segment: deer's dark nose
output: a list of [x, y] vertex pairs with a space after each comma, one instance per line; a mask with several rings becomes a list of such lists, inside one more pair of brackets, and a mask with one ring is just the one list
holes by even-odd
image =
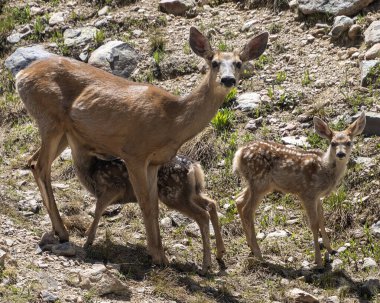
[[342, 159], [347, 155], [343, 152], [339, 152], [336, 154], [338, 158]]
[[229, 87], [231, 87], [235, 85], [236, 83], [236, 79], [234, 77], [228, 76], [226, 76], [221, 78], [221, 82], [224, 86]]

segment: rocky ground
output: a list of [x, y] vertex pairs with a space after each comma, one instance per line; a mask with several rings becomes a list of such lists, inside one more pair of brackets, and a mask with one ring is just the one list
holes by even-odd
[[[159, 11], [159, 1], [138, 0], [54, 1], [17, 1], [1, 1], [0, 35], [0, 302], [319, 302], [380, 302], [380, 199], [380, 139], [378, 75], [379, 35], [376, 21], [380, 15], [377, 1], [355, 1], [356, 11], [344, 11], [347, 17], [334, 18], [339, 1], [330, 1], [334, 9], [323, 15], [324, 7], [309, 9], [305, 0], [297, 2], [275, 1], [280, 6], [272, 7], [270, 1], [231, 2], [227, 1], [201, 1], [196, 6], [190, 1], [181, 1], [187, 5], [161, 6], [162, 10], [176, 9], [180, 16]], [[270, 43], [264, 55], [245, 67], [244, 77], [208, 127], [198, 136], [184, 145], [181, 151], [200, 161], [205, 169], [208, 194], [218, 202], [223, 235], [227, 250], [223, 264], [218, 264], [213, 256], [213, 273], [203, 277], [198, 270], [202, 260], [201, 241], [197, 227], [191, 220], [162, 206], [160, 211], [161, 231], [170, 266], [163, 268], [151, 266], [146, 250], [145, 233], [138, 205], [113, 206], [102, 219], [94, 246], [83, 250], [84, 232], [92, 218], [95, 201], [80, 185], [72, 169], [70, 151], [66, 150], [53, 165], [53, 185], [58, 206], [70, 231], [71, 244], [55, 245], [54, 251], [43, 251], [37, 246], [42, 236], [50, 230], [50, 223], [32, 175], [25, 167], [26, 160], [39, 146], [38, 132], [33, 121], [29, 118], [14, 88], [14, 74], [29, 60], [54, 54], [74, 57], [136, 81], [150, 82], [179, 95], [187, 94], [202, 79], [205, 68], [203, 61], [193, 54], [188, 43], [189, 28], [194, 25], [209, 37], [215, 49], [226, 50], [242, 47], [249, 38], [262, 31], [270, 31]], [[256, 227], [265, 261], [259, 262], [250, 256], [234, 202], [243, 185], [231, 172], [231, 159], [238, 146], [257, 139], [265, 139], [297, 145], [301, 148], [326, 148], [328, 143], [313, 133], [312, 117], [316, 115], [328, 121], [334, 129], [342, 129], [363, 109], [367, 114], [368, 125], [364, 134], [356, 139], [353, 153], [346, 176], [336, 193], [324, 199], [325, 218], [332, 244], [339, 253], [327, 259], [323, 272], [313, 268], [314, 252], [311, 232], [298, 200], [289, 195], [272, 194], [267, 196], [257, 212]], [[33, 44], [39, 47], [22, 49]]]

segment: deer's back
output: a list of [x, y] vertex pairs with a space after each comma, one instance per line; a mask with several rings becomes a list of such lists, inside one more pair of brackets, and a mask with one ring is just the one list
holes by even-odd
[[322, 157], [323, 153], [318, 151], [305, 151], [301, 149], [288, 147], [278, 143], [261, 141], [247, 145], [240, 150], [240, 165], [238, 169], [241, 173], [250, 183], [255, 184], [263, 183], [271, 189], [301, 195], [307, 191], [312, 193], [319, 192], [328, 187], [333, 177], [325, 168], [323, 164]]

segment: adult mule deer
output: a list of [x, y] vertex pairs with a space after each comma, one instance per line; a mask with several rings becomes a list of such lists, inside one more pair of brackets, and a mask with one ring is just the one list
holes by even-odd
[[34, 175], [53, 226], [53, 231], [57, 233], [61, 241], [68, 241], [69, 235], [63, 224], [54, 199], [51, 183], [51, 164], [68, 144], [74, 152], [77, 146], [85, 146], [88, 153], [99, 155], [113, 155], [124, 160], [128, 169], [130, 180], [141, 209], [146, 230], [148, 251], [154, 263], [167, 263], [160, 237], [158, 219], [157, 174], [159, 166], [167, 162], [174, 156], [181, 145], [201, 131], [211, 119], [229, 91], [238, 82], [242, 62], [256, 58], [263, 53], [267, 45], [268, 33], [263, 33], [250, 40], [241, 51], [227, 52], [213, 52], [209, 42], [196, 28], [191, 27], [189, 45], [197, 55], [205, 59], [210, 68], [200, 85], [185, 97], [179, 97], [152, 85], [132, 82], [113, 75], [81, 62], [59, 57], [55, 57], [35, 62], [16, 76], [16, 85], [22, 100], [31, 116], [36, 120], [41, 138], [41, 147], [29, 160]]
[[[200, 164], [184, 156], [177, 155], [169, 162], [161, 166], [158, 172], [158, 196], [160, 201], [170, 208], [174, 209], [188, 216], [196, 221], [200, 229], [203, 245], [203, 254], [202, 273], [206, 273], [211, 267], [211, 257], [209, 223], [211, 221], [215, 233], [217, 253], [217, 259], [221, 260], [225, 250], [218, 219], [216, 202], [204, 194], [204, 174]], [[87, 232], [87, 237], [86, 246], [91, 245], [94, 241], [97, 228], [101, 216], [106, 208], [110, 205], [116, 203], [120, 203], [137, 202], [136, 197], [129, 179], [128, 172], [124, 162], [119, 159], [108, 161], [103, 160], [89, 154], [84, 151], [77, 154], [73, 154], [73, 161], [76, 173], [81, 182], [97, 199], [94, 219]]]
[[315, 116], [314, 123], [315, 131], [321, 136], [329, 140], [330, 144], [326, 152], [312, 151], [306, 151], [271, 142], [260, 141], [249, 144], [236, 152], [233, 163], [234, 171], [239, 173], [246, 181], [247, 187], [238, 197], [236, 201], [238, 210], [246, 236], [248, 245], [256, 258], [263, 259], [257, 241], [254, 226], [254, 214], [266, 194], [275, 191], [295, 194], [300, 198], [307, 215], [313, 235], [315, 251], [315, 261], [318, 267], [322, 267], [322, 261], [318, 238], [318, 234], [320, 229], [324, 245], [329, 253], [333, 253], [328, 236], [325, 230], [321, 198], [326, 196], [332, 192], [340, 182], [344, 175], [352, 148], [353, 137], [361, 133], [365, 126], [366, 121], [364, 113], [345, 130], [338, 132], [332, 131], [327, 124]]

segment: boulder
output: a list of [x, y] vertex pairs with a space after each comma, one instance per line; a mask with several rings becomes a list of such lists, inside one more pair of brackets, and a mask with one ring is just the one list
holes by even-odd
[[137, 52], [128, 44], [124, 42], [120, 41], [110, 41], [105, 44], [101, 46], [92, 53], [89, 59], [88, 63], [92, 65], [107, 71], [116, 75], [126, 78], [130, 76], [135, 69], [139, 60], [139, 56]]
[[376, 43], [380, 42], [380, 19], [379, 21], [375, 21], [371, 23], [369, 27], [365, 30], [364, 35], [365, 39], [365, 43], [367, 46], [371, 46]]
[[375, 43], [371, 48], [366, 51], [365, 56], [366, 60], [372, 60], [377, 58], [380, 57], [380, 43]]
[[330, 32], [331, 37], [335, 39], [339, 38], [343, 33], [348, 32], [349, 29], [354, 23], [353, 19], [349, 17], [345, 16], [338, 16], [334, 18], [334, 23]]
[[[377, 221], [379, 222], [373, 224], [370, 229], [372, 234], [376, 237], [379, 238], [380, 238], [380, 221]], [[378, 128], [379, 130], [380, 122], [380, 114], [379, 116], [378, 124]]]
[[35, 46], [30, 46], [17, 48], [15, 52], [13, 53], [6, 59], [4, 64], [6, 68], [10, 70], [14, 76], [21, 70], [28, 66], [31, 63], [36, 60], [50, 57], [55, 55], [46, 50], [43, 46], [39, 45], [33, 45]]
[[64, 44], [69, 47], [74, 46], [83, 46], [93, 41], [94, 41], [96, 33], [99, 31], [96, 27], [88, 26], [87, 27], [83, 27], [74, 29], [69, 29], [65, 30], [64, 35]]
[[[380, 113], [374, 112], [367, 112], [365, 113], [366, 117], [366, 123], [365, 127], [363, 131], [363, 134], [368, 135], [375, 135], [380, 136]], [[378, 222], [372, 225], [371, 228], [372, 232], [376, 235], [375, 232], [377, 232], [377, 235], [380, 239], [380, 221], [378, 221]], [[352, 122], [356, 120], [360, 115], [360, 112], [352, 117]]]
[[300, 12], [305, 15], [316, 14], [320, 13], [325, 14], [330, 14], [335, 16], [342, 15], [351, 16], [355, 15], [375, 0], [316, 0], [312, 1], [308, 0], [299, 0], [299, 4], [298, 7]]
[[365, 61], [362, 61], [360, 65], [361, 73], [361, 85], [364, 87], [371, 85], [379, 86], [378, 80], [380, 72], [380, 61], [378, 60], [369, 60]]
[[178, 16], [182, 16], [186, 15], [190, 16], [195, 15], [196, 4], [195, 1], [191, 0], [161, 0], [159, 3], [159, 7], [162, 12], [175, 15]]

